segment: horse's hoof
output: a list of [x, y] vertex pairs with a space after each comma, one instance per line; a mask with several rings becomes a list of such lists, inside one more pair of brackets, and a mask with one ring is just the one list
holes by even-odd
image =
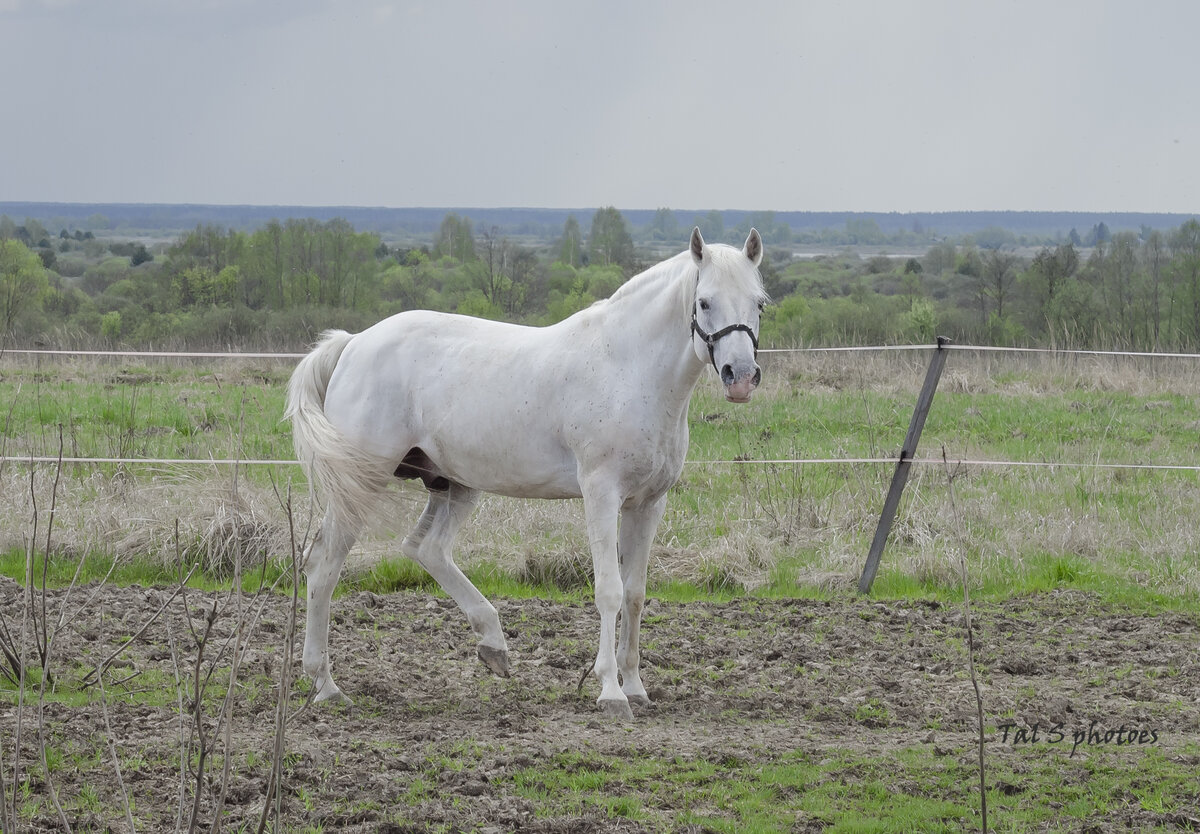
[[635, 694], [633, 695], [627, 695], [628, 700], [631, 705], [635, 705], [639, 707], [646, 708], [650, 707], [654, 704], [646, 694]]
[[498, 649], [483, 645], [478, 645], [477, 654], [480, 660], [497, 676], [506, 678], [510, 676], [510, 667], [507, 650], [503, 649]]
[[605, 699], [601, 699], [597, 702], [601, 712], [607, 717], [620, 720], [633, 720], [633, 713], [628, 700]]
[[353, 705], [352, 699], [348, 696], [334, 684], [328, 683], [316, 693], [313, 699], [314, 703], [326, 702], [332, 704], [340, 704], [344, 706], [349, 707]]

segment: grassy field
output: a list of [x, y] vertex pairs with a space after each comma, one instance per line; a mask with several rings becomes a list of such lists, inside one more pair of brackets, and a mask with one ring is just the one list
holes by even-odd
[[[950, 357], [917, 457], [939, 462], [915, 466], [875, 588], [876, 595], [954, 597], [958, 592], [957, 555], [966, 548], [976, 593], [998, 597], [1056, 587], [1086, 588], [1132, 602], [1192, 607], [1200, 590], [1200, 557], [1192, 511], [1200, 497], [1197, 472], [1097, 467], [1093, 464], [1200, 465], [1200, 374], [1194, 360], [1003, 356], [955, 351]], [[652, 559], [652, 580], [658, 593], [818, 595], [851, 585], [859, 573], [892, 472], [891, 463], [767, 464], [755, 462], [815, 458], [890, 458], [899, 452], [928, 355], [832, 354], [764, 355], [765, 385], [749, 406], [727, 405], [707, 378], [692, 401], [690, 462], [671, 499]], [[182, 367], [178, 361], [29, 363], [9, 360], [0, 369], [4, 453], [12, 457], [59, 454], [76, 457], [290, 460], [289, 426], [280, 420], [287, 363], [245, 361]], [[97, 553], [99, 567], [119, 557], [122, 569], [174, 571], [176, 523], [183, 551], [217, 573], [235, 545], [268, 558], [286, 550], [284, 501], [290, 491], [296, 517], [309, 523], [308, 491], [297, 466], [187, 465], [65, 466], [59, 487], [55, 540], [64, 553]], [[586, 584], [589, 565], [578, 502], [525, 502], [488, 497], [460, 539], [460, 561], [483, 582], [541, 584], [571, 590]], [[410, 484], [397, 489], [394, 512], [356, 548], [348, 574], [366, 586], [420, 582], [419, 572], [387, 561], [423, 504], [421, 488]], [[39, 466], [31, 485], [27, 467], [10, 462], [0, 472], [0, 552], [8, 553], [6, 573], [22, 564], [33, 495], [47, 507], [53, 467]], [[961, 459], [1063, 464], [1056, 467], [954, 465]]]
[[[651, 594], [671, 606], [675, 616], [647, 615], [648, 629], [681, 628], [669, 647], [649, 638], [646, 654], [677, 699], [641, 726], [662, 743], [643, 742], [628, 729], [595, 729], [573, 691], [576, 668], [544, 694], [540, 684], [466, 680], [447, 704], [365, 694], [352, 713], [312, 714], [301, 725], [318, 734], [329, 724], [381, 740], [401, 708], [419, 747], [373, 751], [341, 737], [331, 746], [366, 772], [403, 754], [410, 767], [388, 816], [440, 812], [446, 774], [491, 770], [486, 792], [570, 831], [578, 818], [632, 831], [779, 831], [783, 830], [892, 831], [948, 831], [978, 824], [969, 718], [928, 714], [952, 690], [964, 696], [965, 672], [907, 672], [899, 689], [872, 690], [879, 675], [900, 674], [889, 660], [863, 671], [851, 647], [866, 638], [884, 647], [910, 638], [925, 608], [962, 600], [957, 560], [965, 553], [973, 592], [996, 644], [1046, 653], [1043, 669], [1054, 669], [1059, 632], [1045, 624], [1065, 592], [1081, 627], [1094, 615], [1121, 628], [1125, 614], [1193, 618], [1200, 609], [1200, 556], [1194, 514], [1200, 495], [1198, 472], [1122, 467], [1200, 465], [1200, 368], [1191, 360], [950, 355], [912, 476], [870, 601], [852, 595], [894, 467], [891, 463], [779, 463], [810, 458], [893, 458], [900, 448], [929, 357], [924, 353], [764, 355], [764, 387], [747, 406], [727, 405], [707, 378], [691, 404], [691, 454], [652, 551]], [[129, 586], [170, 586], [193, 561], [202, 564], [190, 582], [218, 607], [236, 553], [248, 557], [242, 587], [254, 590], [284, 574], [293, 539], [311, 534], [312, 510], [299, 468], [202, 462], [292, 458], [289, 428], [280, 418], [289, 364], [2, 360], [0, 386], [0, 574], [24, 581], [29, 539], [39, 555], [49, 534], [48, 586], [66, 587], [82, 563], [82, 579], [121, 587], [108, 604], [117, 611], [141, 598]], [[1063, 770], [1065, 752], [1044, 746], [992, 749], [990, 802], [1011, 832], [1077, 825], [1132, 807], [1147, 830], [1190, 824], [1199, 740], [1178, 730], [1168, 750], [1097, 750]], [[579, 503], [486, 499], [460, 538], [460, 562], [486, 595], [522, 612], [541, 599], [575, 610], [586, 607], [590, 566]], [[355, 548], [340, 594], [398, 591], [394, 616], [361, 609], [350, 619], [360, 657], [404, 642], [429, 641], [427, 677], [453, 670], [438, 629], [465, 629], [419, 568], [394, 554], [424, 502], [419, 486], [398, 487], [392, 513]], [[1152, 693], [1187, 684], [1179, 650], [1190, 626], [1182, 624], [1169, 652], [1142, 671], [1105, 657], [1092, 673], [1093, 708], [1106, 711], [1137, 683], [1147, 719], [1162, 721], [1170, 704]], [[82, 787], [69, 800], [81, 819], [119, 819], [117, 800], [98, 796], [85, 774], [106, 769], [101, 746], [63, 731], [39, 765]], [[1047, 671], [1027, 685], [1000, 671], [1004, 657], [984, 658], [992, 687], [987, 732], [1078, 685]], [[443, 739], [446, 720], [502, 734], [530, 700], [563, 720], [576, 748], [522, 747], [515, 741]], [[140, 710], [170, 711], [180, 689], [160, 645], [138, 658], [140, 687], [112, 695], [113, 708], [136, 724]], [[257, 726], [270, 725], [273, 647], [250, 650], [257, 664], [240, 684]], [[963, 641], [949, 606], [925, 636], [947, 669], [960, 667]], [[311, 820], [339, 803], [323, 776], [290, 797], [296, 819]], [[13, 458], [59, 455], [68, 457], [187, 458], [198, 463], [25, 465]], [[806, 620], [804, 653], [787, 660], [799, 637], [786, 636], [796, 601], [835, 601], [833, 613]], [[126, 767], [164, 779], [172, 753], [140, 741]], [[61, 685], [48, 700], [97, 720], [98, 693]], [[29, 779], [19, 788], [20, 820], [52, 820], [47, 800]], [[256, 736], [234, 770], [237, 779], [263, 780], [266, 757]], [[727, 642], [690, 662], [675, 659], [678, 645], [712, 643], [714, 626], [728, 621]], [[587, 655], [588, 631], [541, 640], [559, 656]], [[717, 704], [685, 753], [666, 730], [689, 726], [703, 704]], [[290, 778], [323, 768], [293, 735]], [[221, 690], [200, 699], [194, 727], [222, 714]], [[771, 679], [745, 659], [774, 656], [789, 664]], [[1101, 624], [1081, 646], [1118, 652]], [[495, 714], [461, 712], [481, 687]], [[406, 830], [487, 830], [427, 820]], [[753, 606], [770, 602], [775, 620], [765, 635]], [[757, 732], [790, 739], [802, 740], [745, 747]], [[959, 465], [958, 460], [1014, 461], [1055, 466]], [[856, 629], [836, 649], [827, 645], [848, 618]], [[60, 671], [62, 681], [87, 674], [81, 659]], [[129, 617], [114, 621], [113, 640], [134, 631]], [[337, 830], [337, 816], [294, 830]], [[1010, 639], [1016, 612], [1027, 618], [1020, 641]], [[873, 631], [877, 619], [898, 613], [891, 631]], [[921, 707], [889, 702], [887, 692], [906, 694]], [[780, 702], [757, 724], [762, 698]], [[409, 631], [434, 606], [434, 625]], [[1040, 601], [1039, 615], [1023, 611], [1029, 594]], [[1147, 632], [1138, 651], [1150, 652], [1157, 639]], [[367, 671], [358, 687], [388, 677]], [[287, 633], [277, 604], [275, 636]]]

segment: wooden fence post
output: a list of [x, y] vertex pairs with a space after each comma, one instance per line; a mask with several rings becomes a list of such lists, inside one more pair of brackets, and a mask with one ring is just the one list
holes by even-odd
[[884, 505], [880, 520], [858, 585], [858, 591], [863, 594], [869, 593], [878, 570], [879, 564], [899, 503], [931, 404], [949, 351], [945, 348], [950, 342], [949, 338], [938, 336], [936, 348], [917, 402]]

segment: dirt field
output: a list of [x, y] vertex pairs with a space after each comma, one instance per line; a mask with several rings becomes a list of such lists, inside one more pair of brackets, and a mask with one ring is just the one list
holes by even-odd
[[[526, 787], [556, 770], [614, 770], [614, 758], [717, 762], [728, 780], [781, 762], [800, 751], [815, 764], [916, 750], [921, 759], [969, 764], [975, 760], [975, 701], [967, 673], [959, 607], [917, 602], [740, 600], [726, 604], [650, 602], [644, 634], [643, 675], [656, 706], [639, 711], [633, 724], [607, 722], [595, 711], [596, 684], [576, 685], [594, 655], [595, 617], [590, 605], [531, 600], [497, 601], [513, 653], [514, 677], [497, 680], [474, 657], [474, 641], [453, 602], [418, 592], [379, 596], [361, 593], [335, 600], [331, 643], [336, 679], [355, 702], [352, 707], [309, 706], [288, 727], [282, 813], [286, 831], [716, 831], [687, 821], [699, 812], [739, 830], [735, 808], [679, 808], [653, 779], [619, 778], [611, 789], [641, 811], [637, 820], [586, 802], [566, 811], [556, 797], [541, 802]], [[1019, 775], [1051, 758], [1065, 782], [1089, 778], [1080, 764], [1103, 754], [1116, 767], [1137, 769], [1149, 754], [1194, 766], [1200, 786], [1200, 665], [1200, 622], [1188, 615], [1140, 616], [1102, 607], [1086, 593], [1054, 593], [975, 609], [978, 660], [984, 691], [989, 763], [1006, 796], [1016, 792], [1027, 807], [1059, 801]], [[177, 642], [180, 673], [190, 676], [196, 648], [178, 597], [106, 675], [108, 693], [134, 689], [142, 703], [111, 703], [108, 716], [139, 831], [175, 830], [180, 811], [180, 719], [168, 630]], [[221, 830], [254, 829], [264, 802], [288, 600], [272, 596], [252, 634], [234, 707], [231, 764]], [[75, 830], [126, 830], [119, 789], [107, 750], [104, 712], [95, 696], [85, 704], [48, 703], [47, 729], [61, 756], [51, 771]], [[68, 661], [94, 665], [138, 629], [169, 596], [170, 590], [101, 588], [94, 603], [62, 632], [53, 653], [64, 671]], [[1133, 801], [1118, 801], [1061, 830], [1188, 829], [1200, 815], [1195, 797], [1190, 807], [1154, 812]], [[22, 756], [33, 783], [17, 805], [41, 804], [19, 823], [36, 832], [60, 827], [40, 776], [35, 709], [27, 708]], [[971, 786], [913, 785], [900, 781], [893, 790], [976, 806]], [[777, 801], [795, 805], [790, 831], [821, 831], [829, 821], [783, 790]], [[5, 779], [10, 781], [15, 699], [0, 700]], [[209, 762], [211, 790], [202, 791], [200, 819], [207, 830], [221, 777], [219, 757]], [[0, 579], [0, 607], [18, 613], [20, 589]], [[187, 598], [201, 625], [216, 596], [192, 593]], [[825, 768], [852, 791], [861, 772]], [[224, 614], [213, 623], [217, 638], [229, 634], [234, 617]], [[1073, 732], [1098, 730], [1074, 749]], [[53, 592], [48, 607], [56, 614], [63, 592]], [[1039, 740], [1015, 736], [1038, 725]], [[1124, 726], [1120, 740], [1102, 733]], [[1006, 742], [999, 726], [1013, 724]]]

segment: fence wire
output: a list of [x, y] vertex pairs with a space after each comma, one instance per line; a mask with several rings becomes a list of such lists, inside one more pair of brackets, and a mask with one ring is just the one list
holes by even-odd
[[[228, 359], [301, 359], [308, 353], [274, 352], [211, 352], [39, 349], [0, 349], [0, 359], [6, 356], [89, 357], [133, 358]], [[1101, 356], [1146, 358], [1200, 359], [1200, 353], [1047, 348], [958, 344], [948, 341], [942, 348], [958, 351], [1023, 353], [1028, 354]], [[802, 354], [874, 352], [898, 352], [936, 350], [937, 344], [914, 344], [907, 345], [834, 346], [820, 347], [764, 348], [759, 350], [759, 354]]]
[[[296, 460], [250, 459], [226, 458], [222, 459], [24, 456], [0, 456], [0, 463], [39, 465], [54, 464], [162, 466], [298, 466]], [[123, 358], [199, 359], [302, 359], [306, 353], [267, 352], [122, 351], [43, 349], [0, 349], [0, 356]], [[1026, 468], [1200, 472], [1200, 465], [1093, 462], [1059, 462], [979, 459], [949, 459], [949, 463], [959, 466]], [[948, 341], [941, 348], [959, 351], [1139, 358], [1200, 359], [1200, 353], [1040, 348], [957, 344]], [[898, 464], [899, 456], [846, 458], [836, 457], [810, 458], [707, 460], [687, 460], [685, 464], [691, 466], [715, 466], [892, 465]], [[759, 354], [843, 353], [929, 351], [938, 349], [938, 344], [919, 344], [761, 349]], [[946, 465], [942, 458], [910, 458], [912, 465]]]

